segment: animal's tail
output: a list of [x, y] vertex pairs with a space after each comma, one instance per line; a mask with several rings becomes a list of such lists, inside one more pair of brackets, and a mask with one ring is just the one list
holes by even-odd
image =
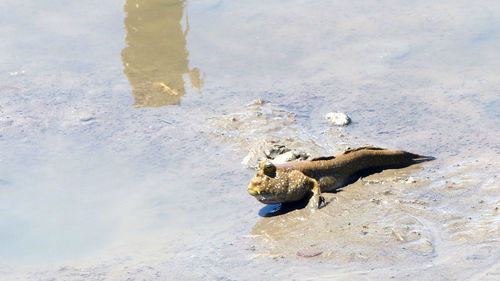
[[418, 163], [435, 160], [436, 158], [432, 156], [426, 156], [412, 153], [404, 151], [409, 159], [414, 163]]
[[361, 147], [347, 150], [344, 154], [339, 156], [337, 159], [345, 161], [350, 170], [355, 171], [359, 171], [364, 169], [394, 166], [405, 166], [428, 161], [435, 160], [435, 158], [431, 156], [426, 156], [408, 152], [399, 150], [392, 150], [376, 147]]

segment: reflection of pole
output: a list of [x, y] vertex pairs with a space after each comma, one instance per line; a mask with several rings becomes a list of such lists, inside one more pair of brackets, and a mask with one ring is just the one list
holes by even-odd
[[190, 27], [189, 25], [188, 14], [187, 9], [185, 13], [186, 23], [186, 30], [184, 32], [184, 37], [186, 38], [189, 32]]
[[[205, 75], [204, 73], [202, 78], [200, 78], [200, 69], [196, 67], [195, 67], [190, 70], [189, 71], [189, 79], [191, 83], [192, 88], [198, 89], [197, 90], [200, 94], [201, 92], [201, 88], [202, 88], [204, 84]], [[184, 33], [184, 38], [187, 38], [190, 28], [189, 22], [187, 8], [185, 13], [186, 25], [186, 29]]]
[[184, 14], [184, 8], [185, 0], [174, 0], [166, 1], [150, 0], [146, 1], [132, 0], [127, 0], [124, 8], [126, 15], [125, 21], [126, 39], [127, 46], [122, 52], [121, 56], [125, 74], [129, 80], [135, 100], [134, 106], [141, 107], [157, 107], [167, 105], [179, 104], [181, 98], [185, 93], [185, 88], [183, 75], [188, 73], [192, 86], [199, 90], [203, 85], [203, 78], [200, 79], [200, 72], [198, 68], [189, 69], [188, 51], [186, 49], [186, 39], [189, 29], [189, 24], [186, 12], [186, 31], [182, 29], [181, 21]]

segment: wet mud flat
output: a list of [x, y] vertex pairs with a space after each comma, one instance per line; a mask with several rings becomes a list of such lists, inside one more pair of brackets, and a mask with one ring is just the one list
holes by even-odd
[[[495, 155], [480, 155], [473, 161], [457, 157], [435, 155], [437, 160], [397, 170], [387, 170], [360, 179], [336, 193], [324, 193], [328, 206], [313, 212], [306, 208], [291, 209], [286, 213], [269, 217], [258, 216], [263, 205], [246, 193], [246, 185], [255, 171], [252, 167], [272, 148], [280, 144], [315, 156], [336, 154], [349, 147], [369, 144], [352, 135], [350, 127], [332, 127], [327, 120], [321, 121], [322, 131], [313, 135], [299, 122], [300, 118], [285, 106], [262, 100], [217, 111], [199, 105], [200, 115], [184, 114], [179, 110], [165, 123], [165, 115], [157, 113], [147, 114], [132, 127], [124, 123], [107, 137], [93, 144], [110, 149], [121, 149], [120, 142], [109, 146], [105, 141], [144, 127], [148, 128], [145, 132], [133, 135], [143, 142], [133, 142], [125, 162], [114, 159], [114, 163], [131, 175], [124, 175], [121, 189], [89, 173], [90, 183], [110, 191], [101, 203], [117, 202], [117, 213], [104, 209], [97, 209], [113, 216], [103, 223], [120, 222], [121, 232], [115, 233], [99, 228], [98, 233], [108, 239], [90, 253], [80, 254], [80, 260], [69, 262], [57, 261], [49, 265], [11, 265], [5, 262], [2, 268], [5, 279], [63, 279], [114, 280], [128, 278], [162, 279], [167, 277], [177, 279], [205, 278], [218, 280], [279, 278], [305, 280], [323, 278], [410, 279], [459, 279], [465, 274], [471, 278], [494, 280], [498, 270], [498, 243], [500, 191], [497, 182], [499, 167]], [[62, 123], [78, 135], [79, 130], [88, 130], [87, 123], [77, 118], [77, 124]], [[10, 175], [3, 186], [4, 190], [16, 186], [20, 179]], [[130, 170], [130, 164], [147, 166], [152, 171]], [[99, 116], [92, 122], [105, 123], [105, 116], [93, 112], [90, 116]], [[182, 148], [174, 154], [165, 143]], [[94, 132], [104, 134], [106, 130], [97, 126]], [[141, 203], [123, 210], [123, 204]], [[86, 152], [77, 150], [79, 157], [90, 156]], [[91, 193], [97, 190], [85, 189], [85, 185], [75, 185]], [[31, 144], [25, 143], [19, 147], [29, 150]], [[164, 137], [166, 130], [177, 137]], [[115, 117], [134, 118], [126, 114]], [[154, 158], [144, 151], [154, 152]], [[116, 168], [106, 171], [116, 174]], [[179, 187], [183, 198], [179, 201]], [[149, 128], [147, 123], [157, 124]]]
[[[457, 158], [446, 158], [418, 164], [402, 169], [390, 169], [363, 177], [333, 193], [323, 193], [328, 205], [318, 210], [312, 210], [306, 207], [307, 202], [265, 206], [260, 211], [261, 217], [252, 229], [249, 249], [254, 253], [252, 259], [259, 261], [264, 260], [276, 265], [301, 263], [307, 258], [309, 263], [347, 267], [357, 273], [336, 276], [340, 279], [369, 274], [383, 279], [398, 278], [417, 280], [438, 278], [455, 279], [472, 269], [468, 276], [472, 278], [495, 278], [498, 270], [496, 260], [500, 253], [498, 249], [500, 224], [499, 216], [500, 192], [497, 181], [499, 167], [496, 155], [465, 162]], [[269, 158], [265, 151], [276, 143], [281, 143], [298, 150], [306, 150], [313, 154], [320, 155], [329, 149], [316, 139], [310, 139], [294, 121], [294, 115], [261, 101], [242, 108], [239, 112], [208, 120], [219, 125], [213, 133], [218, 139], [229, 141], [254, 157], [254, 151], [261, 151], [260, 158], [253, 161]], [[327, 138], [337, 144], [337, 152], [342, 151], [342, 147], [357, 145], [355, 138], [349, 138], [345, 128], [325, 127]], [[261, 135], [272, 136], [272, 142], [252, 139]], [[323, 269], [318, 269], [317, 277], [333, 277], [333, 275], [322, 275]], [[291, 142], [287, 135], [301, 136], [305, 139], [295, 138]], [[455, 268], [453, 263], [459, 263], [465, 268]], [[371, 267], [370, 271], [362, 271], [362, 267]], [[242, 164], [249, 164], [247, 155]]]
[[[324, 193], [328, 206], [314, 212], [306, 208], [291, 209], [286, 213], [269, 217], [258, 216], [264, 206], [246, 193], [246, 187], [254, 172], [253, 166], [278, 144], [316, 156], [340, 153], [348, 147], [375, 145], [353, 135], [354, 126], [340, 127], [330, 125], [327, 120], [317, 121], [320, 132], [309, 133], [300, 117], [286, 106], [261, 100], [243, 105], [232, 105], [217, 111], [195, 103], [198, 115], [183, 113], [180, 107], [165, 123], [165, 112], [146, 113], [133, 127], [124, 122], [111, 131], [104, 124], [112, 120], [134, 120], [134, 116], [126, 112], [108, 116], [95, 109], [85, 116], [96, 116], [92, 121], [82, 121], [79, 115], [71, 115], [56, 127], [46, 127], [48, 131], [70, 128], [75, 137], [88, 130], [105, 138], [89, 138], [94, 146], [119, 151], [131, 149], [118, 159], [102, 153], [103, 159], [117, 166], [104, 171], [116, 175], [120, 169], [122, 181], [117, 183], [91, 173], [84, 174], [87, 182], [68, 185], [81, 190], [77, 193], [86, 201], [83, 191], [93, 194], [100, 189], [108, 190], [100, 203], [114, 208], [97, 208], [104, 223], [121, 227], [117, 234], [97, 224], [83, 224], [78, 230], [85, 232], [92, 228], [99, 233], [97, 246], [89, 252], [79, 250], [79, 260], [68, 262], [57, 260], [49, 265], [15, 265], [5, 262], [2, 268], [5, 279], [63, 279], [114, 280], [128, 278], [160, 279], [167, 277], [177, 279], [204, 278], [222, 280], [263, 278], [269, 280], [275, 278], [306, 280], [325, 278], [410, 279], [459, 279], [465, 274], [471, 278], [495, 280], [498, 270], [499, 190], [497, 180], [499, 167], [494, 154], [479, 154], [474, 161], [437, 153], [437, 160], [395, 170], [386, 170], [360, 179], [336, 193]], [[54, 170], [57, 166], [43, 161], [50, 155], [68, 166], [66, 170], [55, 169], [72, 176], [62, 182], [82, 181], [82, 171], [92, 171], [91, 166], [106, 167], [93, 161], [80, 166], [46, 147], [34, 154], [30, 142], [22, 142], [16, 147], [28, 155], [38, 155], [34, 163]], [[4, 177], [3, 191], [24, 185], [15, 173]], [[84, 159], [91, 156], [84, 147], [72, 151], [73, 158]], [[130, 132], [139, 142], [128, 138], [132, 146], [107, 141], [116, 138], [126, 138]], [[54, 186], [44, 185], [46, 191], [54, 192], [63, 188], [56, 181]], [[42, 131], [32, 130], [28, 139], [43, 136]], [[59, 233], [64, 227], [56, 226], [53, 233]], [[137, 166], [147, 167], [151, 171], [137, 170]], [[176, 153], [169, 149], [172, 145], [180, 149]], [[86, 205], [76, 207], [89, 208], [99, 205]], [[5, 153], [14, 161], [16, 155]], [[35, 174], [33, 179], [46, 181]], [[89, 129], [89, 122], [94, 123], [95, 128]], [[69, 235], [68, 241], [79, 241]], [[10, 97], [14, 102], [16, 96], [12, 93]], [[71, 150], [59, 147], [65, 153]]]

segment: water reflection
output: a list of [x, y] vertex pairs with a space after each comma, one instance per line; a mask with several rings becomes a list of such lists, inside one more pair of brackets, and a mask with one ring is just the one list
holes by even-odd
[[124, 9], [127, 16], [125, 20], [126, 40], [127, 47], [123, 50], [121, 56], [125, 74], [131, 85], [135, 100], [134, 107], [157, 107], [178, 104], [186, 91], [183, 75], [187, 74], [191, 83], [192, 87], [200, 91], [204, 81], [200, 76], [200, 71], [197, 67], [189, 69], [188, 52], [186, 48], [186, 39], [189, 29], [188, 17], [186, 13], [186, 28], [184, 32], [181, 22], [184, 14], [185, 0], [152, 0], [148, 1], [132, 0], [127, 0]]

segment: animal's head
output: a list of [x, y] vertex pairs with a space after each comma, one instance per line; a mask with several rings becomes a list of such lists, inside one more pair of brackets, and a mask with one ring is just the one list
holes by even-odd
[[283, 173], [279, 171], [275, 165], [268, 161], [264, 161], [260, 163], [258, 173], [252, 178], [248, 188], [248, 193], [253, 196], [262, 203], [267, 204], [274, 204], [282, 202], [286, 200], [287, 193], [288, 187], [288, 178]]

